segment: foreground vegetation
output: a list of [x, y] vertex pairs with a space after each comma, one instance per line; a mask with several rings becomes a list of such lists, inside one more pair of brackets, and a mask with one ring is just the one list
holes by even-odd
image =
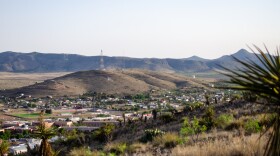
[[263, 105], [267, 107], [270, 111], [274, 111], [275, 115], [273, 119], [273, 124], [269, 125], [273, 130], [271, 135], [269, 139], [269, 142], [266, 147], [266, 151], [265, 155], [280, 155], [280, 111], [280, 82], [279, 84], [280, 76], [280, 61], [279, 50], [278, 48], [275, 55], [269, 53], [268, 49], [265, 47], [267, 54], [257, 46], [254, 46], [257, 51], [261, 55], [255, 53], [256, 58], [262, 63], [258, 64], [251, 60], [244, 61], [234, 58], [238, 62], [244, 66], [236, 70], [232, 70], [227, 68], [223, 68], [231, 73], [223, 73], [231, 79], [227, 82], [237, 85], [230, 88], [241, 90], [245, 90], [250, 91], [261, 97], [267, 100], [263, 102]]

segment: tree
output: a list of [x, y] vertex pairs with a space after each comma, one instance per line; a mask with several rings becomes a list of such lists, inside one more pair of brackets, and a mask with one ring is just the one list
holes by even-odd
[[55, 155], [55, 152], [53, 151], [51, 146], [49, 142], [47, 140], [56, 135], [55, 130], [52, 128], [47, 126], [47, 125], [43, 120], [43, 112], [41, 112], [39, 119], [39, 125], [34, 132], [35, 137], [40, 138], [42, 140], [41, 143], [39, 150], [39, 155], [42, 156], [51, 156]]
[[[257, 54], [254, 50], [250, 49], [254, 52], [255, 56], [260, 63], [259, 64], [255, 61], [249, 59], [243, 60], [238, 59], [234, 57], [232, 58], [236, 61], [243, 66], [240, 68], [232, 69], [221, 67], [229, 73], [221, 73], [231, 78], [225, 82], [235, 85], [227, 88], [249, 91], [256, 94], [257, 96], [268, 100], [268, 103], [262, 103], [264, 105], [276, 114], [276, 115], [273, 121], [272, 127], [273, 131], [270, 137], [265, 151], [265, 155], [269, 156], [276, 155], [280, 155], [280, 110], [280, 65], [279, 48], [276, 49], [276, 54], [271, 54], [266, 46], [265, 49], [267, 54], [262, 50], [258, 47], [254, 45], [254, 48], [261, 54]], [[270, 128], [268, 126], [267, 130]]]
[[155, 109], [152, 110], [153, 119], [156, 120], [157, 116], [157, 110]]
[[189, 121], [189, 120], [187, 117], [185, 118], [184, 119], [183, 125], [180, 131], [180, 134], [185, 137], [191, 136], [191, 137], [194, 143], [195, 142], [199, 139], [198, 138], [199, 134], [206, 131], [207, 129], [208, 128], [204, 125], [199, 124], [199, 120], [195, 117], [194, 118], [192, 121]]
[[1, 156], [3, 156], [8, 153], [9, 147], [10, 145], [8, 141], [6, 140], [4, 140], [0, 139], [0, 152]]
[[7, 140], [11, 138], [11, 131], [10, 130], [6, 130], [3, 132], [1, 132], [0, 137], [2, 139]]
[[101, 127], [93, 133], [93, 137], [97, 139], [101, 142], [110, 142], [112, 139], [112, 134], [115, 128], [115, 125], [113, 124], [107, 124], [107, 123]]
[[126, 124], [126, 120], [125, 113], [122, 114], [124, 126]]
[[210, 104], [209, 100], [209, 96], [210, 95], [206, 94], [205, 93], [206, 105], [209, 105]]
[[202, 121], [201, 121], [205, 126], [206, 124], [207, 129], [209, 130], [215, 126], [215, 109], [214, 111], [213, 107], [209, 106], [210, 107], [206, 108], [204, 115], [202, 117]]

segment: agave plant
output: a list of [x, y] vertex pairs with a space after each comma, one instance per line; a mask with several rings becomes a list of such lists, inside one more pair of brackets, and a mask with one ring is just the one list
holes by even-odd
[[268, 129], [272, 127], [273, 131], [270, 137], [265, 151], [265, 155], [272, 156], [276, 155], [280, 155], [280, 64], [279, 49], [278, 47], [275, 54], [271, 54], [265, 45], [265, 51], [254, 45], [253, 45], [257, 52], [250, 48], [252, 52], [254, 52], [255, 56], [260, 63], [255, 62], [249, 59], [243, 60], [234, 57], [232, 58], [243, 66], [241, 68], [237, 68], [233, 70], [228, 68], [222, 67], [228, 72], [222, 74], [230, 78], [225, 82], [232, 84], [229, 88], [233, 89], [242, 90], [246, 90], [252, 92], [256, 94], [260, 97], [267, 99], [269, 102], [265, 106], [271, 110], [276, 114], [271, 127], [268, 127]]

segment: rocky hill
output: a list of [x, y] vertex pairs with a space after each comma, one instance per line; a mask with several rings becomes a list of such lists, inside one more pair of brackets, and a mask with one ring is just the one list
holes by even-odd
[[33, 85], [28, 86], [17, 89], [8, 90], [0, 92], [0, 95], [14, 96], [23, 93], [27, 95], [37, 96], [37, 97], [50, 95], [53, 96], [65, 96], [63, 95], [73, 96], [80, 95], [87, 92], [103, 92], [109, 94], [117, 94], [122, 95], [131, 94], [135, 94], [148, 91], [152, 89], [172, 89], [194, 85], [197, 86], [203, 86], [196, 81], [192, 81], [192, 79], [177, 74], [173, 74], [161, 72], [157, 72], [144, 70], [108, 70], [104, 71], [96, 70], [91, 70], [89, 71], [82, 71], [73, 73], [60, 77], [53, 79], [47, 80], [41, 83], [37, 83]]
[[[50, 54], [34, 52], [30, 53], [2, 52], [4, 53], [0, 53], [0, 71], [11, 72], [70, 72], [90, 70], [94, 70], [99, 69], [100, 56], [86, 56], [71, 54]], [[212, 70], [219, 67], [220, 65], [232, 68], [237, 65], [229, 54], [221, 57], [217, 59], [211, 60], [201, 58], [194, 56], [189, 58], [181, 59], [174, 59], [140, 58], [118, 57], [110, 57], [104, 56], [104, 62], [106, 69], [144, 69], [156, 71], [175, 72], [202, 72]], [[232, 55], [238, 58], [243, 59], [247, 58], [252, 59], [257, 58], [251, 53], [243, 49], [241, 49], [236, 53]]]

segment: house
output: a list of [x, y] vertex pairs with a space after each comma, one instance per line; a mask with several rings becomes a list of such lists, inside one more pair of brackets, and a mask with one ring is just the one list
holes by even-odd
[[13, 154], [14, 155], [23, 154], [21, 153], [26, 153], [27, 151], [27, 145], [23, 144], [18, 144], [20, 145], [12, 146], [9, 148], [9, 152]]
[[41, 143], [41, 139], [37, 139], [31, 138], [33, 139], [26, 139], [27, 143], [31, 149], [34, 149], [36, 145], [37, 146], [39, 147]]
[[71, 121], [56, 121], [55, 120], [54, 125], [60, 127], [64, 126], [68, 126], [69, 127], [73, 125], [73, 122]]
[[24, 122], [18, 121], [6, 121], [2, 123], [2, 128], [4, 128], [16, 126], [20, 126], [24, 125]]
[[[48, 128], [50, 128], [54, 123], [55, 122], [49, 121], [44, 121], [45, 126]], [[39, 126], [40, 122], [38, 121], [33, 121], [32, 124], [32, 126]]]

